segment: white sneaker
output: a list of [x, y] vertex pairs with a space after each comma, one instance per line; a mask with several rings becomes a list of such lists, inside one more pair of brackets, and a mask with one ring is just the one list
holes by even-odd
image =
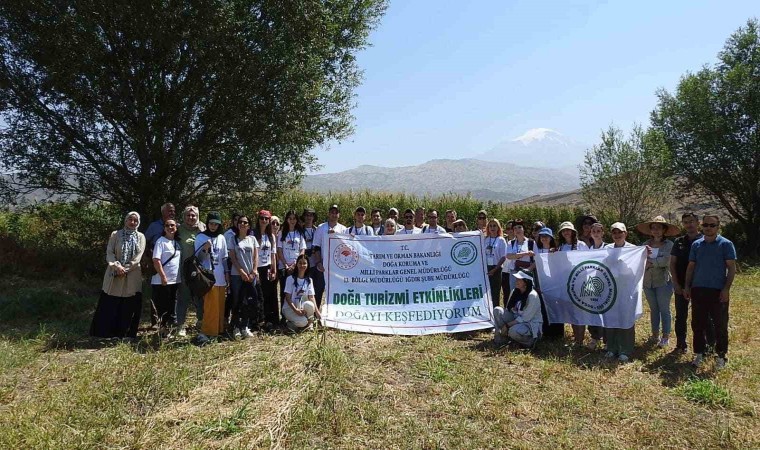
[[717, 370], [721, 370], [725, 368], [726, 364], [727, 363], [725, 358], [718, 357], [716, 360], [715, 366]]
[[697, 368], [701, 366], [703, 362], [703, 355], [700, 353], [696, 353], [693, 360], [692, 359], [691, 365], [695, 368]]
[[595, 350], [597, 349], [599, 345], [599, 341], [595, 339], [591, 338], [587, 344], [586, 345], [587, 348], [591, 350]]
[[238, 328], [234, 328], [233, 335], [235, 339], [237, 339], [241, 338], [242, 334], [240, 329]]
[[618, 361], [624, 363], [626, 363], [630, 361], [630, 359], [627, 355], [623, 354], [620, 354], [618, 358]]
[[605, 358], [610, 359], [614, 358], [616, 356], [614, 352], [610, 351], [608, 351], [604, 356]]
[[660, 341], [658, 345], [661, 348], [667, 348], [669, 345], [669, 338], [663, 337]]
[[183, 327], [177, 332], [178, 337], [185, 337], [187, 336], [187, 332], [185, 328]]
[[254, 337], [254, 335], [247, 326], [246, 328], [243, 328], [242, 333], [243, 338], [249, 338]]

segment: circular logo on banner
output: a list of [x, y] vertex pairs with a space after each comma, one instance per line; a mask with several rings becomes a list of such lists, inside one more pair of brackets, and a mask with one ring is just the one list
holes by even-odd
[[349, 245], [345, 243], [342, 243], [335, 248], [333, 255], [333, 259], [336, 265], [343, 270], [347, 270], [351, 269], [357, 265], [359, 261], [359, 254]]
[[471, 264], [476, 260], [477, 254], [477, 248], [471, 241], [460, 241], [453, 245], [451, 252], [451, 257], [453, 261], [462, 266]]
[[617, 287], [616, 282], [611, 272], [605, 265], [595, 261], [584, 261], [575, 266], [570, 273], [567, 284], [567, 292], [573, 304], [582, 310], [594, 314], [601, 314], [611, 309], [615, 303], [617, 295]]

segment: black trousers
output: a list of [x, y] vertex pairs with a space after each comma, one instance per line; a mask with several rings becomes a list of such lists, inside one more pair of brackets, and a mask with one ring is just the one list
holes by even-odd
[[326, 285], [325, 280], [324, 272], [319, 271], [316, 267], [311, 267], [311, 277], [314, 284], [315, 293], [315, 297], [317, 309], [321, 308], [323, 293], [324, 295]]
[[[497, 273], [492, 276], [489, 275], [489, 280], [491, 293], [492, 303], [494, 308], [500, 305], [501, 290], [502, 284], [502, 279], [501, 272], [500, 269]], [[489, 272], [499, 266], [491, 265], [486, 267]]]
[[720, 301], [720, 290], [708, 288], [692, 288], [691, 292], [692, 302], [692, 318], [691, 322], [693, 335], [693, 349], [694, 353], [704, 353], [706, 348], [706, 337], [709, 321], [712, 320], [715, 330], [715, 348], [716, 352], [719, 357], [725, 358], [728, 350], [728, 336], [729, 302], [724, 303]]
[[130, 297], [118, 297], [109, 295], [102, 291], [94, 315], [90, 330], [90, 335], [96, 337], [108, 338], [115, 337], [121, 338], [125, 337], [134, 338], [136, 337], [139, 325], [142, 307], [142, 293], [137, 293]]
[[[677, 340], [676, 348], [685, 349], [688, 347], [687, 342], [687, 328], [690, 302], [683, 295], [675, 294], [675, 332]], [[710, 346], [714, 346], [716, 341], [715, 332], [715, 327], [712, 320], [709, 316], [705, 332], [706, 343]]]
[[172, 325], [176, 323], [176, 317], [175, 312], [178, 284], [158, 285], [152, 285], [153, 299], [153, 312], [151, 320], [152, 324], [158, 324], [162, 326]]
[[266, 266], [264, 267], [259, 267], [258, 271], [261, 287], [263, 299], [263, 308], [264, 320], [274, 325], [279, 324], [279, 305], [277, 287], [277, 280], [268, 280], [268, 273], [270, 266]]

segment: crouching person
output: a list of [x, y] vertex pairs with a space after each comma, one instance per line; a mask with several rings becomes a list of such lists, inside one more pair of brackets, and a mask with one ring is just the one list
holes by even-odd
[[287, 277], [284, 290], [285, 298], [282, 307], [282, 314], [286, 321], [286, 326], [292, 331], [296, 331], [305, 329], [311, 326], [315, 318], [320, 319], [320, 311], [316, 308], [314, 284], [308, 275], [310, 267], [309, 258], [304, 254], [300, 254], [295, 261], [296, 269], [292, 275]]
[[516, 278], [515, 287], [508, 300], [506, 308], [497, 307], [493, 310], [495, 326], [494, 342], [498, 345], [504, 344], [508, 338], [525, 347], [531, 347], [540, 336], [543, 320], [541, 312], [541, 304], [538, 294], [533, 287], [533, 279], [529, 272], [521, 270], [512, 275]]

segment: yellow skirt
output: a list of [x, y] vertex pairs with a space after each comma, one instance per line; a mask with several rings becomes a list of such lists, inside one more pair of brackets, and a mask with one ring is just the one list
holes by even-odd
[[217, 336], [224, 332], [226, 287], [222, 286], [215, 286], [204, 296], [203, 309], [203, 315], [201, 332], [208, 336]]

